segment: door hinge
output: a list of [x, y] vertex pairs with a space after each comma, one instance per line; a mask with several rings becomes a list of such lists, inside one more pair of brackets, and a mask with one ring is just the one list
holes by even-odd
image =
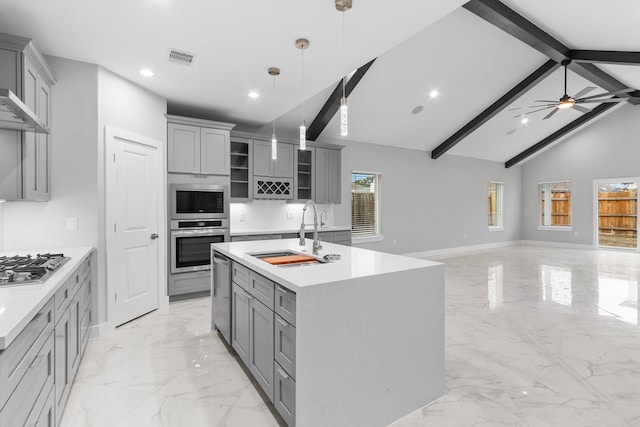
[[117, 154], [113, 153], [113, 161], [115, 164], [116, 160], [116, 155]]
[[115, 299], [116, 302], [117, 300], [117, 293], [118, 292], [114, 293]]
[[116, 232], [117, 230], [117, 226], [116, 225], [118, 224], [115, 223], [113, 224], [114, 228], [113, 226], [113, 231]]

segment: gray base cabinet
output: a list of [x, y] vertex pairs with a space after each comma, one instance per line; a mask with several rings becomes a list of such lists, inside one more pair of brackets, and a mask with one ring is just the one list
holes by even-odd
[[91, 319], [91, 271], [89, 254], [56, 293], [34, 317], [7, 349], [0, 351], [0, 427], [18, 427], [22, 426], [53, 427], [59, 424], [83, 352], [88, 340], [88, 332]]
[[296, 358], [295, 293], [279, 285], [242, 265], [234, 262], [232, 267], [233, 289], [232, 318], [232, 345], [239, 357], [289, 426], [295, 426], [295, 363]]

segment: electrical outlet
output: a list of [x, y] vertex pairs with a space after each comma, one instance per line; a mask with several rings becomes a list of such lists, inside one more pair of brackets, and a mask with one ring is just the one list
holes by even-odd
[[467, 233], [463, 233], [463, 238], [467, 238]]
[[579, 236], [579, 232], [577, 231], [576, 231], [574, 232], [574, 236], [577, 236], [575, 237]]
[[239, 221], [241, 221], [241, 222], [245, 220], [245, 215], [242, 211], [239, 215]]
[[291, 212], [287, 212], [287, 219], [293, 219], [293, 213]]
[[397, 241], [395, 238], [393, 241], [393, 245], [396, 246], [397, 245]]
[[69, 231], [76, 231], [77, 229], [77, 218], [67, 218], [66, 221], [66, 229]]

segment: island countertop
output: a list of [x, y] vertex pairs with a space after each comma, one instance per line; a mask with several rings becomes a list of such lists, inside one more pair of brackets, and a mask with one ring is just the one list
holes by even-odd
[[313, 239], [307, 239], [304, 247], [299, 246], [299, 239], [283, 239], [281, 240], [270, 240], [224, 243], [216, 243], [212, 245], [213, 249], [239, 262], [270, 279], [294, 291], [311, 286], [353, 279], [379, 275], [439, 265], [440, 263], [353, 247], [323, 242], [319, 255], [336, 254], [340, 255], [340, 259], [324, 263], [299, 266], [274, 266], [251, 255], [255, 253], [286, 251], [300, 252], [311, 256]]
[[0, 286], [0, 350], [6, 349], [28, 323], [64, 283], [79, 264], [93, 249], [92, 247], [74, 247], [70, 248], [62, 248], [8, 251], [0, 252], [0, 256], [23, 255], [41, 253], [62, 253], [71, 259], [58, 268], [44, 283], [9, 286]]

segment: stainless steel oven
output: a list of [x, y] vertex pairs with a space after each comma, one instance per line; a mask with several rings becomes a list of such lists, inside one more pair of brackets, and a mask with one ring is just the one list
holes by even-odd
[[211, 243], [218, 243], [230, 241], [229, 232], [229, 219], [201, 219], [199, 220], [172, 220], [170, 233], [171, 247], [170, 251], [171, 261], [171, 266], [170, 270], [172, 274], [179, 273], [191, 272], [210, 269]]
[[229, 212], [228, 187], [224, 185], [194, 184], [188, 184], [170, 184], [170, 218], [173, 220], [191, 220], [195, 219], [199, 220], [210, 219], [229, 219]]

